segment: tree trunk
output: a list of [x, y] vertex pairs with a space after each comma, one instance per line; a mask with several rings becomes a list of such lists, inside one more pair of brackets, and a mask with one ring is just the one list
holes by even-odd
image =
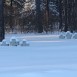
[[68, 28], [68, 20], [67, 22], [68, 18], [67, 11], [68, 13], [67, 7], [68, 9], [67, 4], [67, 0], [64, 0], [65, 12], [65, 24], [64, 31], [67, 32]]
[[58, 4], [59, 14], [59, 22], [60, 26], [59, 24], [59, 29], [62, 30], [62, 25], [63, 27], [62, 21], [63, 23], [62, 18], [62, 0], [58, 0]]
[[4, 1], [2, 0], [0, 0], [0, 40], [1, 42], [4, 38], [5, 33], [4, 30]]
[[46, 0], [46, 4], [45, 8], [46, 6], [45, 13], [45, 23], [46, 21], [45, 25], [45, 29], [46, 33], [48, 32], [49, 24], [49, 0]]
[[14, 25], [13, 18], [13, 3], [12, 5], [13, 1], [14, 0], [11, 0], [10, 3], [10, 18], [9, 23], [11, 31], [13, 32], [13, 23]]
[[41, 10], [40, 3], [41, 5], [41, 0], [36, 0], [36, 28], [38, 33], [42, 33], [43, 32], [42, 19], [41, 14]]

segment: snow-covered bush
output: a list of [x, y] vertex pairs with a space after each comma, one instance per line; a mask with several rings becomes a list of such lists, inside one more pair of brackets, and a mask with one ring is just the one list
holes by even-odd
[[23, 39], [20, 44], [20, 46], [29, 46], [29, 42], [28, 44], [27, 40]]
[[74, 39], [77, 39], [77, 34], [76, 32], [73, 36]]
[[59, 36], [60, 39], [65, 39], [65, 32], [61, 32], [61, 34]]
[[72, 33], [69, 31], [67, 31], [66, 33], [66, 37], [65, 35], [66, 39], [71, 39], [72, 37]]
[[6, 40], [3, 40], [0, 45], [3, 46], [9, 46], [9, 45]]
[[61, 34], [59, 36], [60, 39], [65, 39], [65, 35]]
[[6, 40], [2, 40], [4, 41], [0, 42], [0, 46], [19, 46], [17, 45], [22, 46], [29, 46], [29, 42], [28, 41], [24, 39], [21, 41], [20, 41], [15, 37], [11, 37], [11, 38], [8, 42], [8, 44]]
[[19, 44], [19, 40], [17, 38], [13, 37], [10, 39], [10, 46], [18, 46]]

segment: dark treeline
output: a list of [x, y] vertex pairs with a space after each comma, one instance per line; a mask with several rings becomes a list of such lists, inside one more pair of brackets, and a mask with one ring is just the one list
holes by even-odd
[[77, 0], [58, 0], [59, 16], [59, 18], [60, 22], [59, 20], [60, 25], [59, 28], [62, 32], [62, 30], [66, 32], [67, 30], [68, 32], [68, 30], [72, 32], [77, 31]]
[[5, 19], [4, 17], [5, 23], [5, 31], [8, 32], [15, 32], [13, 33], [18, 32], [36, 32], [41, 33], [45, 31], [45, 32], [52, 31], [57, 29], [58, 31], [59, 23], [59, 13], [57, 9], [58, 9], [57, 3], [56, 0], [5, 0], [4, 9], [4, 13]]
[[[50, 32], [57, 31], [65, 31], [65, 32], [69, 30], [70, 31], [72, 32], [77, 31], [77, 0], [0, 0], [0, 36], [5, 36], [3, 35], [4, 33], [4, 29], [6, 33], [7, 32], [11, 32], [13, 33], [22, 32], [20, 33], [25, 32], [23, 33], [30, 32], [37, 32], [39, 33], [46, 32], [46, 33], [50, 31]], [[4, 14], [3, 12], [4, 10]]]

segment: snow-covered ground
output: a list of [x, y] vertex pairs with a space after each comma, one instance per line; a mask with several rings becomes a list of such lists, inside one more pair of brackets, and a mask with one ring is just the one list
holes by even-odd
[[31, 46], [24, 47], [18, 46], [16, 47], [12, 46], [6, 47], [8, 46], [2, 47], [4, 46], [0, 46], [0, 77], [77, 77], [77, 41], [76, 39], [72, 39], [66, 40], [67, 39], [62, 40], [58, 38], [58, 35], [6, 35], [6, 39], [8, 40], [11, 36], [15, 36], [21, 40], [22, 39], [27, 39], [29, 41], [30, 45]]

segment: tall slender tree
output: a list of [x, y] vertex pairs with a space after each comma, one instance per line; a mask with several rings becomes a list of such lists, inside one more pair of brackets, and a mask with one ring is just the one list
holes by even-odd
[[45, 9], [45, 31], [48, 32], [49, 24], [49, 1], [51, 0], [45, 0], [45, 6], [46, 4]]
[[4, 30], [4, 1], [2, 0], [0, 0], [0, 40], [1, 42], [4, 38], [5, 33]]
[[41, 10], [40, 3], [41, 5], [41, 0], [36, 0], [36, 28], [38, 33], [42, 33], [43, 31], [42, 21], [41, 18], [42, 20], [41, 14]]
[[76, 31], [77, 33], [77, 0], [74, 0], [74, 19], [75, 17], [74, 21], [75, 23], [74, 24], [74, 28], [73, 26], [74, 31]]
[[10, 28], [12, 31], [13, 33], [13, 0], [10, 0], [10, 21], [9, 19], [10, 23], [9, 21]]
[[64, 0], [64, 5], [65, 17], [63, 18], [65, 18], [64, 22], [65, 20], [65, 25], [64, 29], [65, 33], [68, 29], [68, 9], [67, 4], [68, 6], [68, 0]]
[[61, 30], [63, 25], [62, 22], [63, 24], [62, 17], [62, 0], [58, 0], [58, 4], [59, 16], [59, 24], [60, 22], [59, 29]]

